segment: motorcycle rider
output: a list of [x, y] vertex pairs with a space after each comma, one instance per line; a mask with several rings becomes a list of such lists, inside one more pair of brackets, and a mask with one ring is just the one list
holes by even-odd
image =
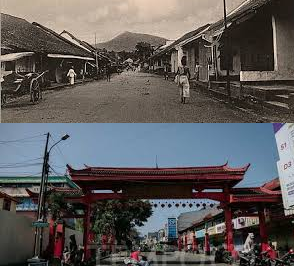
[[140, 247], [139, 249], [135, 250], [137, 249], [133, 250], [133, 251], [130, 256], [131, 260], [135, 262], [137, 265], [144, 266], [148, 266], [150, 265], [145, 256], [141, 254]]

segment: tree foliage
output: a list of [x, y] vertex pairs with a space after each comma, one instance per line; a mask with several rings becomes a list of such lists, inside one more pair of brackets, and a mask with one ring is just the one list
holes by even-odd
[[143, 42], [139, 42], [138, 44], [137, 42], [136, 49], [136, 53], [141, 60], [144, 60], [152, 55], [154, 50], [150, 43]]
[[94, 209], [93, 216], [93, 226], [92, 230], [99, 236], [103, 234], [107, 234], [111, 232], [115, 233], [116, 239], [120, 242], [129, 238], [135, 226], [143, 226], [146, 221], [152, 214], [152, 208], [151, 204], [147, 201], [135, 200], [108, 200], [106, 201], [102, 201], [97, 203]]
[[67, 211], [71, 208], [70, 207], [66, 202], [64, 193], [51, 193], [48, 198], [48, 209], [52, 216], [52, 219], [55, 220], [61, 219], [61, 216], [62, 212]]

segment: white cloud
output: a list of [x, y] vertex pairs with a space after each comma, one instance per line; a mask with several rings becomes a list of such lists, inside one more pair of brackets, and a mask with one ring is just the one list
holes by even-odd
[[[105, 41], [124, 31], [131, 31], [154, 34], [157, 34], [163, 37], [174, 39], [183, 35], [183, 34], [207, 23], [212, 22], [222, 17], [223, 10], [222, 7], [223, 0], [50, 0], [27, 0], [22, 5], [20, 0], [0, 0], [2, 3], [2, 11], [31, 21], [35, 21], [48, 26], [54, 30], [58, 31], [66, 29], [74, 33], [81, 38], [85, 38], [86, 41], [92, 42], [95, 31], [100, 41]], [[242, 0], [227, 0], [228, 10], [237, 6]]]

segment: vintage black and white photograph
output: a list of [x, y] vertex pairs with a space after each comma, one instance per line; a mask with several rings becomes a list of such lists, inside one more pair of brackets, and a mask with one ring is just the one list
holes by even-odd
[[290, 0], [184, 0], [76, 0], [68, 1], [26, 0], [2, 0], [1, 21], [1, 106], [2, 122], [86, 122], [93, 123], [108, 122], [112, 123], [121, 122], [138, 123], [143, 122], [194, 122], [253, 122], [292, 121], [294, 106], [294, 2]]

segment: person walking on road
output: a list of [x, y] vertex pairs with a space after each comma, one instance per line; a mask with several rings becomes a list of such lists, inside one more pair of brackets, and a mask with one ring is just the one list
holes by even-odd
[[77, 75], [74, 70], [74, 69], [73, 65], [69, 70], [67, 76], [69, 79], [70, 85], [74, 85], [75, 81], [75, 78]]
[[111, 78], [111, 66], [109, 62], [106, 66], [106, 71], [107, 81], [110, 82]]
[[183, 56], [182, 61], [181, 59], [182, 66], [179, 67], [177, 73], [176, 72], [177, 76], [178, 82], [180, 89], [181, 103], [185, 104], [186, 103], [186, 99], [190, 97], [190, 85], [189, 80], [191, 76], [189, 68], [187, 66], [187, 60], [186, 56]]

